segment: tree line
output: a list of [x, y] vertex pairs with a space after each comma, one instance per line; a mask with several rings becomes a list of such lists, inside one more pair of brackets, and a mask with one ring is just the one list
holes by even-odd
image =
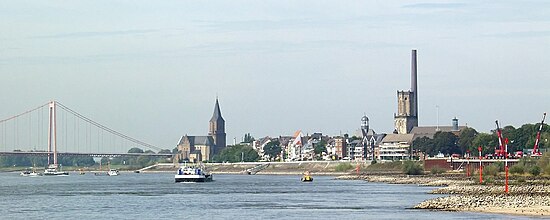
[[[440, 153], [447, 155], [454, 154], [461, 154], [463, 155], [469, 151], [476, 154], [480, 145], [484, 154], [493, 154], [499, 143], [496, 129], [488, 133], [479, 133], [473, 128], [463, 128], [458, 136], [451, 132], [437, 132], [433, 138], [423, 137], [415, 139], [412, 144], [413, 149], [420, 151], [432, 156], [436, 155]], [[540, 124], [526, 124], [517, 128], [510, 126], [506, 126], [501, 129], [503, 138], [509, 139], [508, 146], [508, 152], [520, 151], [533, 148], [535, 141], [537, 132]], [[550, 128], [547, 126], [543, 126], [539, 148], [545, 148], [549, 145], [548, 140], [550, 137]]]
[[[47, 156], [37, 156], [15, 155], [11, 155], [7, 156], [0, 156], [0, 167], [47, 167]], [[140, 156], [136, 157], [122, 156], [124, 157], [106, 158], [101, 158], [101, 164], [106, 165], [109, 163], [115, 165], [126, 165], [138, 167], [144, 167], [159, 162], [166, 162], [164, 158], [149, 156]], [[58, 158], [58, 163], [64, 166], [68, 166], [89, 167], [97, 164], [93, 157], [89, 156], [60, 156]], [[148, 153], [155, 154], [155, 152], [148, 150], [145, 151], [136, 147], [128, 150], [128, 153]], [[171, 150], [160, 150], [158, 154], [170, 154]]]

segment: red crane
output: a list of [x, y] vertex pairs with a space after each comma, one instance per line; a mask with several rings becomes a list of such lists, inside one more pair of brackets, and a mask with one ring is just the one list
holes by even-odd
[[495, 121], [497, 129], [497, 134], [499, 142], [498, 148], [495, 149], [495, 157], [502, 157], [506, 155], [504, 144], [504, 140], [502, 136], [502, 132], [499, 126], [498, 120]]
[[542, 120], [538, 130], [532, 154], [532, 156], [540, 156], [542, 155], [539, 148], [539, 144], [542, 130], [546, 115], [546, 111], [545, 113], [544, 111]]

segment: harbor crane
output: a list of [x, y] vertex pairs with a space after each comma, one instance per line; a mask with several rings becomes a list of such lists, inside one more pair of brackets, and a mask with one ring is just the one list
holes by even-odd
[[539, 144], [541, 136], [541, 134], [542, 130], [546, 115], [546, 112], [544, 112], [543, 115], [543, 117], [538, 130], [537, 132], [537, 136], [536, 137], [535, 142], [531, 156], [534, 157], [540, 156], [542, 155], [539, 148]]
[[507, 152], [505, 152], [505, 146], [503, 146], [507, 143], [505, 143], [503, 138], [501, 129], [499, 125], [498, 120], [496, 120], [495, 123], [496, 123], [498, 140], [499, 142], [498, 148], [495, 149], [495, 157], [499, 158], [502, 157], [506, 156]]

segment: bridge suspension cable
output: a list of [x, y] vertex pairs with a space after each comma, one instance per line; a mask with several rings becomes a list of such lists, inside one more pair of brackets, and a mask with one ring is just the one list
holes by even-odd
[[32, 109], [19, 114], [2, 120], [0, 120], [0, 124], [1, 123], [17, 118], [30, 113], [40, 109], [48, 105], [49, 103], [49, 102], [47, 103]]
[[159, 151], [162, 150], [161, 148], [156, 146], [139, 140], [126, 135], [119, 132], [103, 125], [90, 119], [71, 109], [61, 103], [57, 102], [56, 103], [57, 105], [64, 110], [76, 117], [91, 124], [100, 129], [114, 135], [131, 142], [151, 149]]

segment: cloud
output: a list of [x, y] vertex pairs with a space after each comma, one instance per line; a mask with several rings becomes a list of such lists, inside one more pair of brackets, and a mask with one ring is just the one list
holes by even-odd
[[466, 6], [466, 4], [464, 3], [418, 3], [416, 4], [408, 4], [401, 7], [404, 8], [408, 8], [427, 9], [447, 9], [458, 8]]
[[145, 34], [152, 33], [160, 31], [159, 29], [139, 29], [135, 30], [130, 30], [108, 31], [85, 32], [76, 32], [64, 33], [49, 35], [42, 35], [30, 37], [32, 39], [48, 39], [71, 38], [82, 38], [93, 37], [112, 36], [135, 35]]

